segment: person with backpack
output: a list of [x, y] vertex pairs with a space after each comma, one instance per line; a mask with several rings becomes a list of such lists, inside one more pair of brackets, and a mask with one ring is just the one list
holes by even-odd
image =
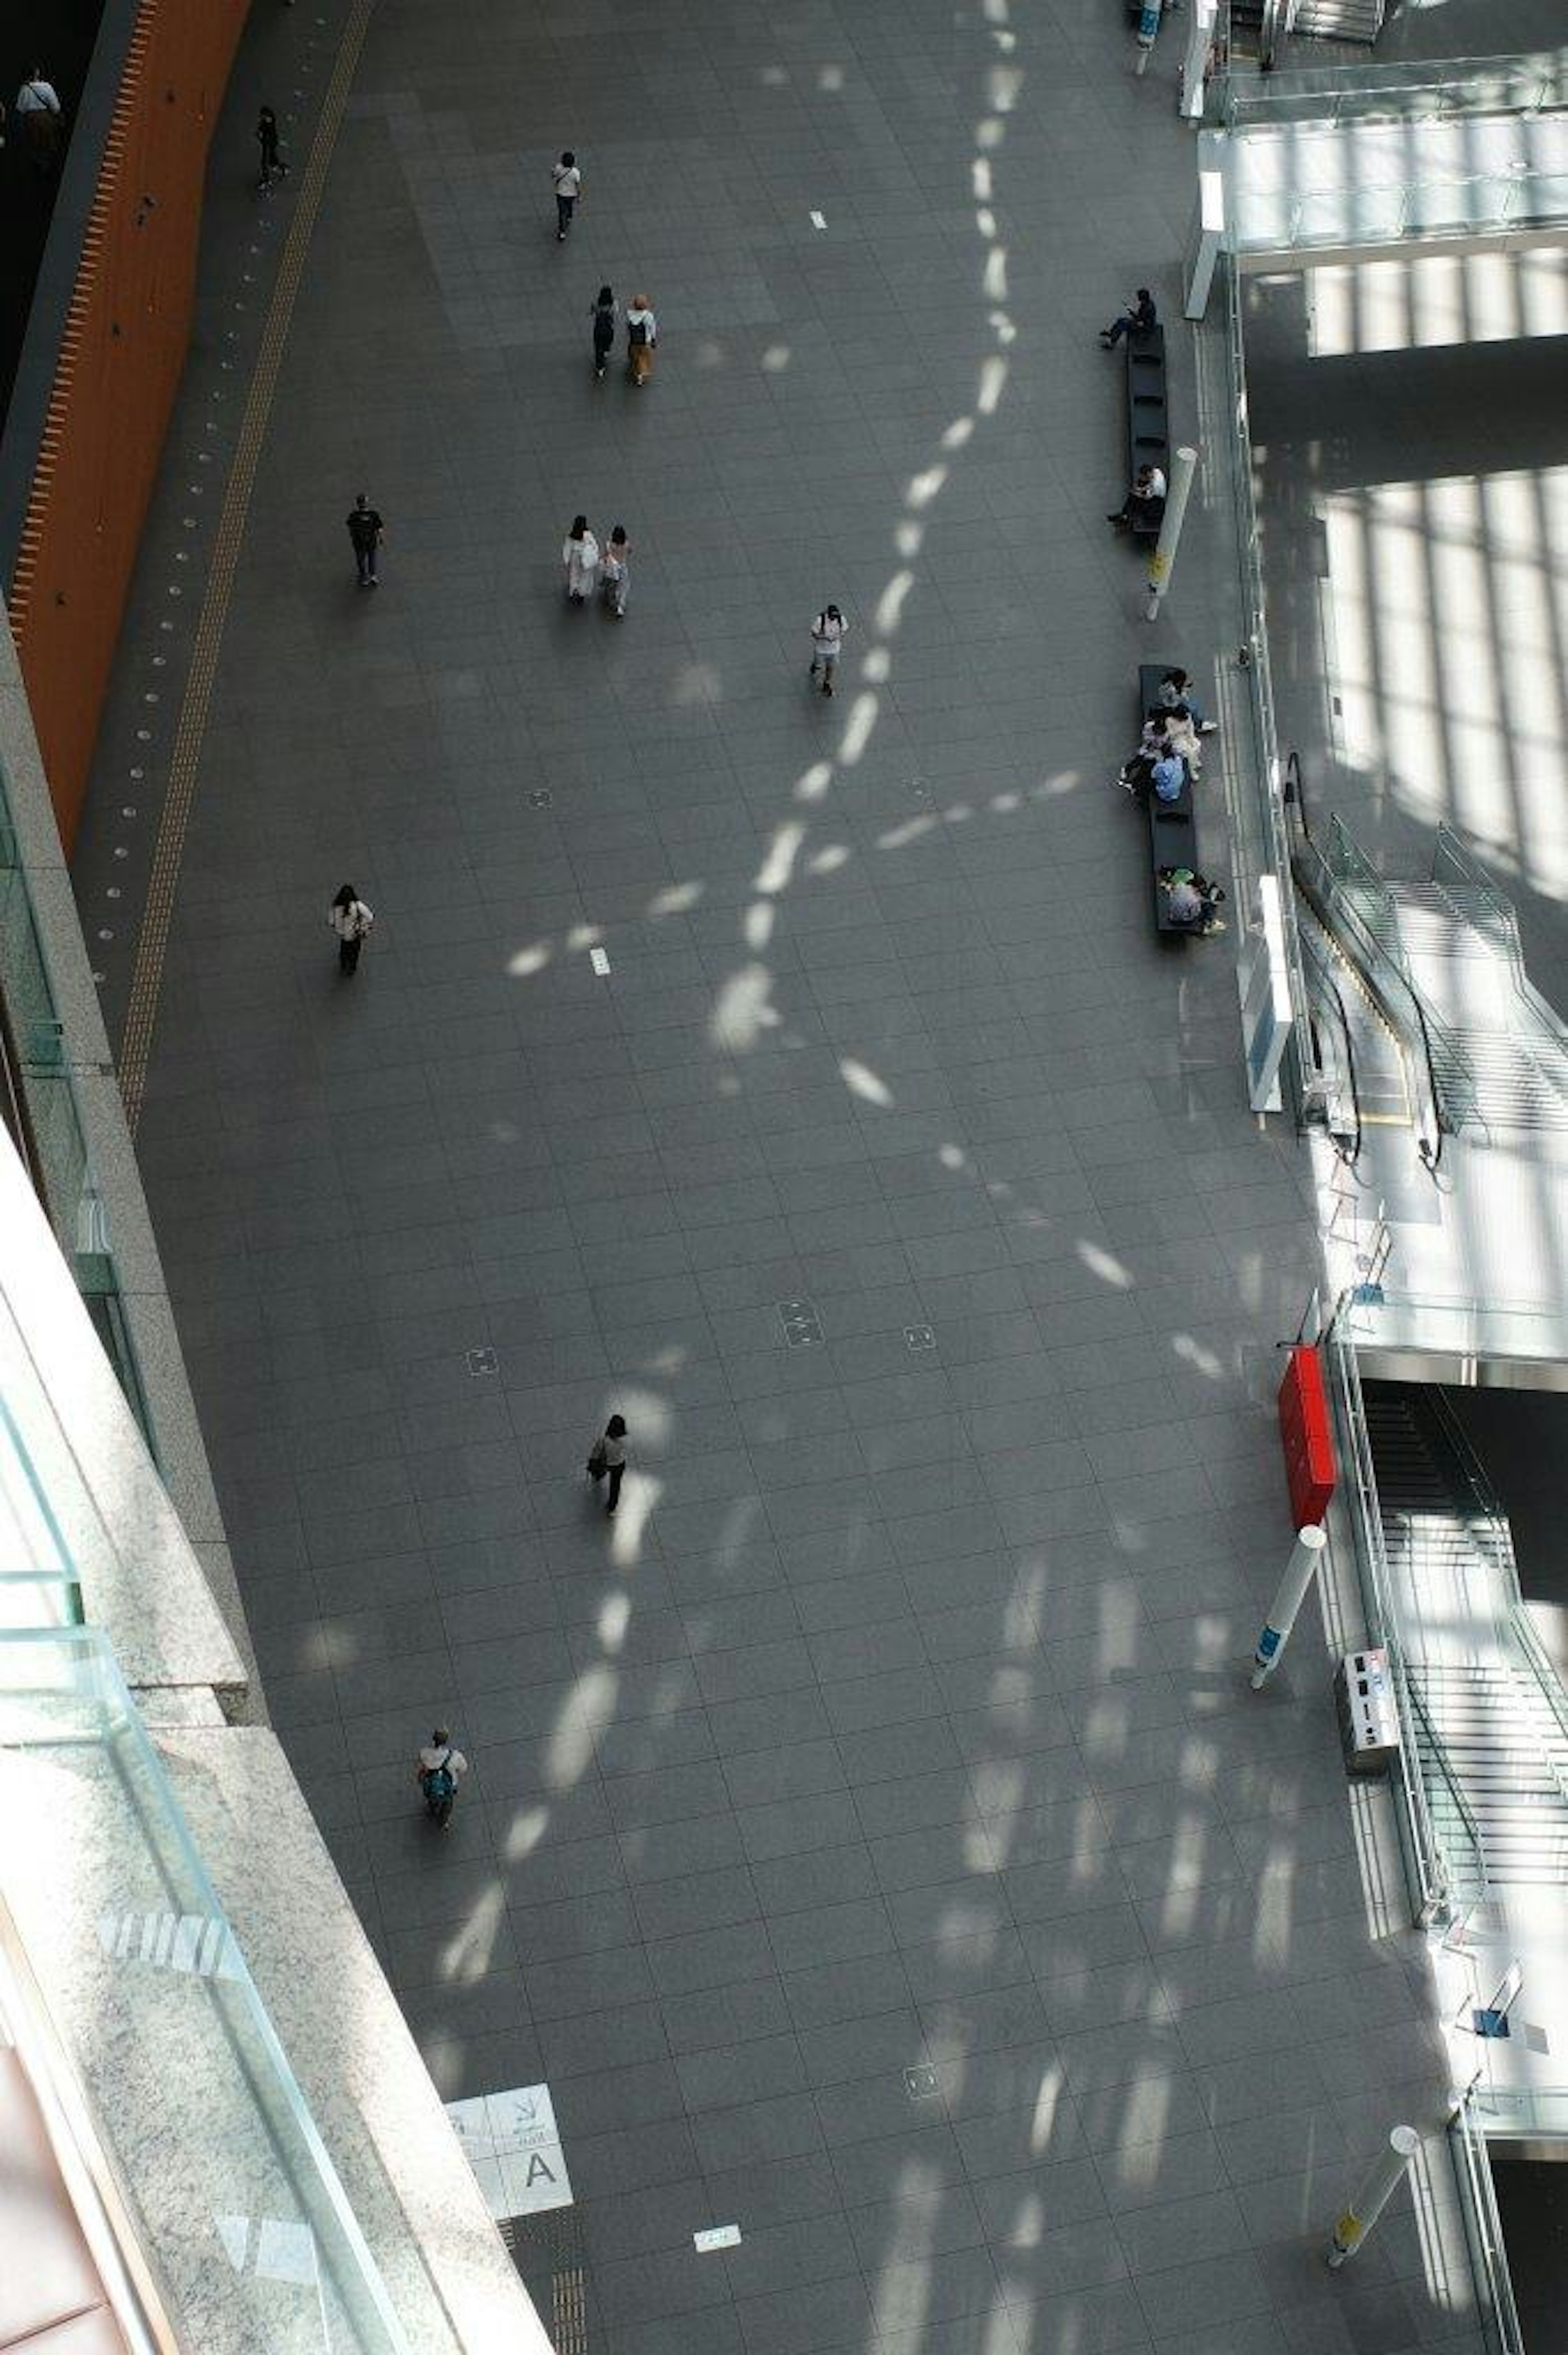
[[645, 384], [652, 371], [654, 351], [658, 336], [657, 321], [646, 295], [639, 293], [626, 314], [630, 378], [639, 388]]
[[615, 339], [618, 307], [611, 289], [608, 284], [601, 286], [592, 308], [592, 333], [596, 379], [602, 380], [606, 373], [608, 359]]
[[813, 654], [808, 676], [814, 681], [821, 670], [822, 695], [832, 697], [834, 693], [833, 678], [847, 625], [837, 604], [830, 603], [818, 614], [811, 626]]
[[353, 883], [344, 883], [334, 896], [329, 912], [328, 922], [339, 937], [339, 974], [350, 976], [355, 972], [364, 942], [375, 922], [374, 911], [359, 897]]
[[358, 570], [358, 586], [378, 586], [376, 566], [377, 550], [385, 534], [384, 521], [378, 512], [370, 506], [366, 493], [356, 495], [355, 508], [345, 519]]
[[39, 65], [20, 87], [16, 102], [16, 112], [34, 168], [41, 176], [50, 172], [58, 160], [63, 132], [63, 112], [58, 93]]
[[449, 1730], [439, 1726], [432, 1732], [429, 1742], [419, 1749], [415, 1773], [429, 1816], [444, 1829], [450, 1824], [460, 1779], [469, 1770], [467, 1758], [453, 1746]]
[[627, 1426], [623, 1417], [617, 1413], [611, 1415], [601, 1436], [595, 1441], [588, 1460], [588, 1476], [596, 1488], [608, 1477], [607, 1515], [613, 1516], [617, 1509], [627, 1460], [626, 1439]]

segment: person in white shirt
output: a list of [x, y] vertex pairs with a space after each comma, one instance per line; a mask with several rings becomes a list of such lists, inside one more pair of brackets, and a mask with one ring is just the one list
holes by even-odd
[[616, 524], [612, 528], [603, 552], [601, 586], [606, 605], [617, 618], [625, 618], [629, 591], [630, 543], [624, 525]]
[[36, 169], [43, 174], [51, 169], [57, 158], [63, 124], [61, 102], [53, 86], [44, 76], [41, 67], [37, 67], [18, 92], [16, 112], [22, 120], [24, 136]]
[[575, 518], [563, 545], [562, 559], [566, 593], [569, 602], [580, 606], [592, 595], [599, 569], [600, 552], [596, 538], [588, 527], [586, 517], [578, 514]]
[[811, 625], [812, 656], [809, 675], [814, 681], [821, 671], [822, 694], [831, 698], [834, 692], [833, 679], [842, 644], [848, 626], [836, 604], [829, 603], [815, 618]]
[[470, 1770], [466, 1757], [452, 1745], [449, 1731], [444, 1726], [434, 1729], [429, 1742], [422, 1746], [418, 1754], [415, 1775], [426, 1798], [428, 1812], [444, 1828], [450, 1822], [460, 1778]]
[[557, 210], [557, 240], [563, 242], [570, 229], [576, 203], [582, 190], [582, 174], [577, 165], [574, 151], [563, 151], [559, 163], [551, 168]]
[[339, 938], [339, 967], [341, 975], [351, 975], [355, 972], [364, 942], [375, 922], [374, 911], [360, 899], [353, 883], [344, 883], [334, 898], [327, 921]]
[[658, 333], [656, 318], [645, 294], [638, 294], [626, 313], [629, 371], [632, 383], [641, 388], [652, 374]]

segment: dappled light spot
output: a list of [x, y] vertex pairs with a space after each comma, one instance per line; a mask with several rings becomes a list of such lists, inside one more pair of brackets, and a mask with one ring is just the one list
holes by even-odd
[[1023, 79], [1021, 69], [1008, 67], [991, 67], [988, 77], [990, 103], [997, 114], [1004, 114], [1012, 111]]
[[621, 1650], [630, 1621], [631, 1608], [630, 1596], [625, 1592], [616, 1592], [606, 1597], [599, 1614], [597, 1632], [601, 1647], [608, 1656], [614, 1656]]
[[604, 936], [602, 927], [592, 923], [580, 922], [571, 927], [567, 935], [567, 945], [571, 950], [581, 951], [601, 943]]
[[1042, 799], [1060, 799], [1076, 790], [1083, 781], [1080, 773], [1075, 770], [1065, 770], [1054, 773], [1043, 781], [1034, 790], [1035, 797]]
[[768, 969], [758, 963], [741, 967], [722, 985], [710, 1024], [710, 1037], [715, 1046], [730, 1053], [749, 1052], [765, 1029], [778, 1027], [779, 1018], [771, 1002], [772, 976]]
[[906, 568], [894, 574], [883, 591], [875, 611], [875, 626], [885, 636], [897, 631], [902, 616], [902, 607], [916, 580], [913, 572]]
[[438, 1959], [438, 1977], [446, 1984], [472, 1985], [484, 1977], [492, 1967], [496, 1940], [504, 1916], [505, 1892], [503, 1885], [496, 1881], [476, 1901], [467, 1919], [441, 1948]]
[[897, 552], [906, 559], [912, 559], [920, 549], [924, 538], [924, 527], [916, 521], [903, 520], [897, 526], [894, 534], [894, 541]]
[[1214, 1381], [1220, 1380], [1224, 1373], [1224, 1364], [1218, 1355], [1189, 1334], [1180, 1333], [1171, 1337], [1171, 1353]]
[[758, 894], [774, 895], [783, 890], [789, 883], [796, 857], [806, 835], [803, 822], [791, 820], [777, 827], [769, 848], [753, 887]]
[[506, 972], [513, 977], [527, 977], [544, 970], [552, 960], [553, 949], [548, 943], [539, 942], [514, 953], [507, 961]]
[[1009, 364], [1004, 358], [992, 354], [982, 363], [976, 407], [982, 415], [993, 414], [998, 406], [1009, 375]]
[[946, 1143], [938, 1148], [938, 1157], [942, 1166], [953, 1169], [959, 1169], [968, 1167], [968, 1157], [963, 1148], [954, 1143]]
[[976, 158], [971, 166], [972, 193], [979, 203], [989, 202], [992, 195], [992, 174], [990, 160], [983, 158]]
[[879, 707], [878, 698], [874, 693], [866, 692], [857, 695], [841, 741], [838, 759], [842, 766], [853, 766], [861, 759], [876, 722]]
[[639, 1387], [618, 1387], [612, 1401], [607, 1391], [604, 1413], [620, 1411], [638, 1433], [641, 1453], [666, 1445], [674, 1432], [674, 1412], [669, 1401], [662, 1393]]
[[1118, 2138], [1118, 2172], [1126, 2180], [1126, 2170], [1139, 2163], [1135, 2155], [1144, 2146], [1162, 2142], [1168, 2126], [1172, 2080], [1168, 2073], [1142, 2072], [1124, 2094], [1121, 2129]]
[[628, 1472], [614, 1522], [611, 1542], [611, 1558], [619, 1571], [630, 1570], [640, 1559], [644, 1530], [663, 1487], [661, 1481], [644, 1473]]
[[831, 844], [823, 847], [808, 863], [808, 871], [815, 875], [827, 875], [837, 871], [848, 863], [853, 854], [847, 846], [841, 844]]
[[669, 886], [655, 894], [648, 907], [648, 914], [654, 919], [686, 911], [697, 905], [704, 896], [705, 886], [701, 880], [692, 880], [685, 883]]
[[927, 812], [917, 815], [899, 826], [886, 831], [875, 839], [878, 849], [894, 850], [902, 848], [935, 829], [940, 822], [935, 815]]
[[1015, 792], [1009, 791], [993, 795], [989, 806], [998, 814], [1012, 814], [1022, 806], [1022, 797]]
[[767, 947], [771, 938], [776, 919], [776, 909], [769, 901], [756, 901], [747, 911], [742, 923], [746, 944], [754, 951], [760, 952]]
[[786, 344], [775, 344], [767, 347], [761, 357], [761, 367], [768, 373], [780, 373], [789, 366], [791, 355], [789, 346]]
[[825, 64], [819, 69], [818, 87], [825, 92], [841, 92], [845, 85], [845, 75], [842, 68], [835, 64]]
[[828, 791], [832, 782], [832, 771], [831, 762], [821, 762], [812, 764], [802, 775], [794, 788], [794, 797], [799, 800], [809, 802], [821, 799]]
[[974, 815], [970, 805], [964, 803], [950, 804], [943, 814], [946, 820], [952, 823], [962, 823]]
[[1003, 123], [994, 118], [984, 119], [975, 126], [974, 137], [977, 147], [982, 150], [995, 149], [1002, 144], [1005, 134]]
[[869, 651], [861, 666], [862, 676], [869, 684], [879, 685], [885, 683], [891, 673], [891, 658], [889, 651], [885, 646], [878, 646]]
[[698, 662], [683, 665], [674, 684], [670, 699], [674, 706], [689, 708], [694, 705], [722, 699], [722, 679], [715, 665]]
[[974, 430], [974, 419], [969, 416], [962, 416], [953, 421], [945, 431], [941, 438], [941, 447], [951, 450], [962, 448], [971, 437]]
[[544, 1806], [533, 1806], [520, 1810], [514, 1817], [505, 1833], [503, 1846], [505, 1857], [509, 1862], [520, 1861], [535, 1850], [543, 1836], [549, 1821], [549, 1809]]
[[785, 67], [776, 64], [760, 68], [758, 79], [766, 87], [781, 87], [787, 85], [789, 77]]
[[[991, 314], [990, 324], [1000, 343], [1007, 346], [1016, 340], [1018, 329], [1007, 313], [999, 310]], [[982, 392], [987, 379], [987, 373], [991, 367], [989, 360], [982, 368]], [[1000, 392], [1001, 378], [997, 378], [998, 397]]]
[[1065, 2090], [1065, 2075], [1059, 2064], [1054, 2064], [1044, 2071], [1034, 2102], [1031, 2124], [1030, 2145], [1034, 2155], [1043, 2154], [1050, 2147], [1058, 2107]]
[[1075, 1246], [1078, 1258], [1086, 1268], [1107, 1284], [1125, 1290], [1132, 1287], [1134, 1279], [1121, 1261], [1091, 1241], [1080, 1238]]
[[980, 235], [990, 240], [996, 235], [996, 222], [994, 215], [989, 208], [980, 208], [976, 215], [976, 226]]
[[1009, 298], [1006, 249], [996, 245], [988, 254], [982, 276], [982, 288], [987, 298], [998, 302], [1006, 302]]
[[947, 479], [948, 470], [945, 464], [938, 464], [912, 477], [906, 486], [905, 494], [906, 504], [918, 510], [927, 507], [939, 492]]
[[576, 1786], [592, 1762], [598, 1731], [611, 1719], [618, 1685], [616, 1673], [603, 1662], [589, 1668], [567, 1691], [545, 1751], [544, 1777], [551, 1791], [567, 1791]]
[[893, 1093], [883, 1081], [866, 1066], [853, 1058], [840, 1058], [839, 1069], [845, 1084], [851, 1092], [870, 1103], [885, 1108], [891, 1107], [895, 1101]]

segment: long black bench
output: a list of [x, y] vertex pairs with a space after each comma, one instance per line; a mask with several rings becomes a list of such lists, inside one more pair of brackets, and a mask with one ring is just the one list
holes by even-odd
[[[1162, 934], [1182, 936], [1202, 931], [1202, 920], [1182, 922], [1171, 914], [1170, 894], [1160, 881], [1161, 871], [1181, 867], [1199, 873], [1198, 846], [1192, 771], [1184, 762], [1185, 774], [1180, 796], [1173, 802], [1161, 802], [1150, 788], [1144, 793], [1149, 830], [1151, 886], [1156, 929]], [[1171, 664], [1141, 665], [1139, 669], [1139, 732], [1148, 713], [1161, 704], [1161, 686]]]
[[[1157, 325], [1150, 329], [1130, 331], [1126, 337], [1128, 461], [1127, 483], [1130, 490], [1144, 464], [1158, 465], [1169, 484], [1170, 456], [1164, 328]], [[1136, 539], [1157, 539], [1163, 506], [1153, 515], [1139, 515], [1135, 502], [1131, 511], [1130, 529]]]

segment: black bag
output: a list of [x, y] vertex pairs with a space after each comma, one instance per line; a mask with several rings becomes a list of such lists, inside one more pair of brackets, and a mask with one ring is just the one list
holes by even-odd
[[609, 1467], [608, 1450], [604, 1440], [600, 1439], [595, 1444], [588, 1460], [587, 1469], [589, 1478], [597, 1481], [604, 1476]]

